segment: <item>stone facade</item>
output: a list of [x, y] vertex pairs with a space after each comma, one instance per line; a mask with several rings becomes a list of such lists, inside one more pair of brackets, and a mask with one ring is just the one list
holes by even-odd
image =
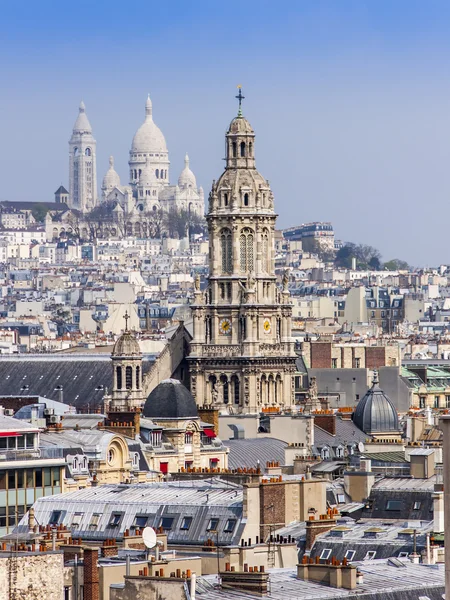
[[56, 600], [64, 600], [64, 570], [62, 553], [49, 553], [13, 555], [9, 552], [0, 554], [0, 600]]
[[97, 202], [96, 146], [96, 141], [93, 136], [91, 127], [85, 111], [85, 106], [82, 101], [79, 108], [79, 114], [73, 129], [72, 135], [69, 144], [69, 207], [85, 212], [93, 209]]
[[286, 277], [281, 290], [277, 288], [274, 267], [274, 240], [276, 215], [274, 211], [273, 196], [269, 184], [256, 170], [254, 154], [255, 135], [248, 121], [240, 113], [232, 121], [226, 135], [226, 168], [218, 181], [213, 183], [209, 199], [209, 210], [207, 217], [210, 245], [209, 279], [207, 288], [202, 291], [197, 281], [192, 311], [193, 317], [193, 337], [188, 358], [191, 390], [199, 406], [210, 405], [237, 412], [257, 412], [264, 406], [290, 407], [294, 402], [295, 353], [291, 336], [291, 318], [292, 310]]

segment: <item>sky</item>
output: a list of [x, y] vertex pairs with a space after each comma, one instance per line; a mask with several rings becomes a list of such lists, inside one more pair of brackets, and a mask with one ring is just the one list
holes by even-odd
[[132, 137], [143, 120], [146, 94], [152, 97], [154, 119], [166, 137], [171, 164], [170, 181], [175, 182], [182, 168], [184, 153], [189, 152], [191, 167], [206, 194], [223, 169], [224, 133], [237, 111], [236, 86], [241, 84], [245, 98], [242, 110], [256, 132], [255, 155], [258, 170], [271, 182], [280, 228], [313, 221], [331, 221], [337, 239], [374, 245], [386, 260], [398, 257], [418, 267], [450, 263], [450, 244], [446, 243], [450, 217], [450, 4], [444, 1], [388, 0], [261, 0], [115, 1], [3, 1], [0, 25], [0, 200], [52, 201], [58, 185], [68, 186], [68, 142], [82, 98], [97, 141], [98, 188], [112, 154], [123, 184], [127, 182], [127, 163]]

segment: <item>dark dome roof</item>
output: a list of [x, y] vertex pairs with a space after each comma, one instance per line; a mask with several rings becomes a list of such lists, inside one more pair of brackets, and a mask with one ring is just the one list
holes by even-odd
[[145, 403], [143, 410], [143, 416], [153, 419], [173, 419], [194, 418], [198, 418], [198, 410], [194, 398], [190, 392], [180, 381], [173, 379], [168, 379], [161, 382], [149, 395]]
[[399, 423], [397, 410], [390, 399], [380, 388], [378, 384], [378, 376], [375, 372], [372, 386], [359, 402], [353, 414], [353, 421], [355, 425], [365, 433], [370, 434], [394, 432], [399, 433]]
[[140, 348], [135, 336], [131, 331], [126, 330], [118, 339], [115, 344], [113, 348], [112, 355], [113, 357], [124, 356], [140, 356], [141, 354]]

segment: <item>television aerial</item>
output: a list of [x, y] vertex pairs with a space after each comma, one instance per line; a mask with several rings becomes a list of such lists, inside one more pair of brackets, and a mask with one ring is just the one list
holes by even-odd
[[146, 548], [150, 549], [155, 547], [157, 542], [157, 538], [156, 533], [154, 529], [150, 527], [145, 527], [142, 533], [142, 538]]

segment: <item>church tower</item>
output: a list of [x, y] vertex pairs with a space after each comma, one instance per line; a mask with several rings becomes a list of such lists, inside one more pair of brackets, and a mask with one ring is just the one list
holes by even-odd
[[128, 314], [125, 314], [126, 325], [125, 330], [115, 343], [111, 356], [112, 360], [113, 374], [113, 386], [110, 407], [113, 410], [128, 410], [141, 407], [145, 401], [142, 385], [143, 374], [142, 373], [142, 356], [138, 342], [134, 333], [128, 330]]
[[96, 141], [93, 136], [91, 126], [85, 111], [85, 104], [81, 102], [79, 108], [79, 113], [73, 129], [71, 138], [69, 142], [69, 207], [75, 209], [86, 212], [94, 208], [97, 203], [96, 147]]
[[193, 316], [193, 337], [188, 358], [192, 392], [198, 405], [212, 405], [221, 409], [239, 412], [257, 412], [268, 406], [288, 407], [294, 403], [294, 378], [296, 357], [291, 336], [291, 317], [292, 311], [286, 277], [281, 291], [277, 286], [274, 265], [274, 242], [276, 215], [274, 211], [273, 196], [268, 182], [255, 168], [255, 133], [242, 112], [241, 104], [243, 97], [240, 89], [238, 116], [232, 120], [225, 137], [226, 161], [225, 170], [210, 192], [207, 219], [209, 234], [209, 278], [206, 290], [201, 291], [197, 280], [192, 310]]

